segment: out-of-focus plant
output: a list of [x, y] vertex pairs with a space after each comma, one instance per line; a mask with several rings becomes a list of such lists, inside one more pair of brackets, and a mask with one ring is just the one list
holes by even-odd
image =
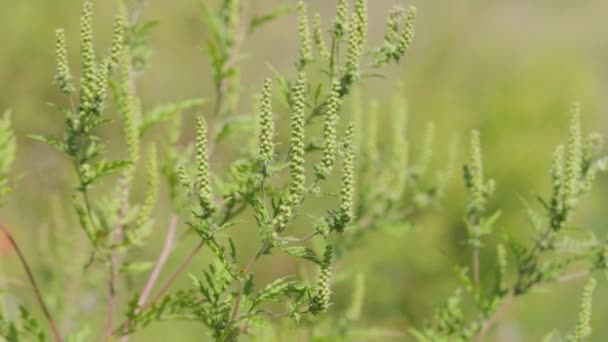
[[[485, 179], [483, 166], [479, 131], [471, 133], [471, 158], [464, 168], [465, 184], [470, 193], [470, 201], [465, 218], [473, 251], [472, 267], [457, 267], [464, 291], [473, 302], [473, 310], [467, 310], [463, 303], [463, 290], [458, 290], [421, 329], [413, 329], [412, 333], [419, 341], [483, 341], [489, 330], [514, 300], [536, 288], [555, 282], [564, 282], [587, 276], [594, 272], [606, 271], [608, 267], [607, 260], [608, 242], [599, 238], [591, 231], [586, 231], [584, 237], [571, 226], [570, 219], [582, 196], [591, 190], [597, 174], [608, 169], [608, 158], [600, 155], [601, 139], [598, 134], [583, 135], [581, 126], [579, 105], [572, 106], [572, 117], [567, 144], [556, 147], [551, 168], [552, 191], [548, 198], [538, 197], [543, 214], [525, 202], [525, 211], [534, 232], [532, 241], [524, 244], [509, 236], [495, 245], [496, 255], [491, 277], [484, 284], [480, 279], [479, 249], [483, 246], [481, 238], [494, 232], [499, 213], [487, 214], [490, 199], [494, 191], [494, 181]], [[567, 340], [580, 341], [589, 335], [590, 299], [592, 284], [585, 291], [585, 298], [576, 331], [569, 336]], [[513, 263], [514, 279], [510, 281], [509, 258]], [[571, 274], [573, 265], [583, 268]]]
[[[107, 283], [105, 321], [99, 333], [90, 332], [95, 324], [58, 329], [32, 271], [12, 236], [2, 227], [23, 264], [55, 340], [85, 341], [94, 335], [103, 340], [119, 339], [124, 342], [153, 322], [181, 320], [200, 322], [215, 341], [235, 341], [246, 335], [263, 340], [278, 340], [283, 321], [307, 332], [312, 340], [350, 340], [371, 337], [403, 337], [403, 333], [365, 327], [360, 319], [365, 295], [365, 276], [344, 272], [341, 262], [372, 233], [384, 230], [402, 233], [413, 225], [413, 217], [426, 208], [436, 207], [442, 199], [455, 164], [456, 142], [452, 143], [446, 163], [439, 169], [433, 169], [435, 125], [428, 123], [420, 144], [409, 143], [407, 104], [399, 94], [386, 104], [372, 101], [363, 105], [360, 84], [366, 77], [380, 73], [387, 64], [402, 62], [412, 42], [417, 9], [395, 7], [389, 12], [383, 42], [377, 47], [369, 49], [367, 0], [338, 0], [335, 17], [325, 29], [321, 14], [309, 15], [307, 1], [299, 1], [297, 8], [280, 7], [261, 15], [251, 14], [247, 1], [221, 0], [214, 6], [199, 0], [203, 22], [209, 36], [205, 45], [213, 84], [210, 107], [196, 117], [195, 142], [183, 145], [181, 135], [184, 111], [204, 106], [204, 99], [191, 99], [150, 108], [137, 95], [137, 78], [148, 67], [150, 31], [156, 23], [139, 20], [144, 0], [121, 2], [114, 24], [112, 44], [100, 55], [93, 39], [92, 1], [84, 1], [80, 31], [80, 76], [73, 77], [64, 30], [56, 30], [56, 86], [65, 96], [64, 103], [52, 106], [65, 115], [64, 133], [59, 137], [33, 136], [67, 156], [74, 168], [73, 208], [84, 236], [89, 240], [90, 257], [83, 272], [102, 274]], [[568, 143], [557, 148], [551, 170], [552, 192], [548, 199], [540, 199], [544, 216], [528, 205], [525, 210], [536, 232], [533, 241], [523, 244], [511, 236], [496, 244], [494, 273], [489, 283], [480, 264], [480, 252], [495, 233], [501, 211], [491, 210], [495, 184], [484, 172], [480, 132], [472, 132], [470, 158], [463, 170], [470, 201], [464, 216], [472, 258], [472, 267], [456, 267], [463, 285], [423, 328], [411, 331], [421, 341], [481, 341], [512, 300], [544, 284], [570, 280], [607, 268], [607, 243], [590, 234], [581, 241], [568, 225], [581, 196], [590, 190], [597, 173], [606, 169], [608, 160], [598, 156], [598, 135], [582, 136], [578, 107], [574, 107]], [[254, 111], [238, 115], [242, 90], [239, 62], [244, 58], [243, 43], [263, 25], [296, 11], [299, 48], [293, 72], [285, 75], [274, 70], [263, 83]], [[156, 227], [158, 196], [167, 193], [169, 206], [168, 226], [163, 247], [155, 263], [138, 261], [136, 253]], [[21, 309], [19, 317], [0, 316], [0, 335], [9, 340], [45, 339], [45, 330], [27, 310]], [[0, 122], [0, 199], [9, 191], [8, 171], [15, 155], [15, 140], [6, 114]], [[175, 246], [178, 227], [186, 226], [198, 242], [166, 280], [160, 275]], [[297, 260], [298, 270], [265, 281], [256, 276], [260, 260], [287, 256]], [[592, 280], [585, 290], [578, 323], [566, 339], [579, 342], [590, 334]], [[344, 312], [329, 316], [336, 282], [353, 280], [351, 306]], [[173, 291], [172, 286], [203, 247], [212, 255], [192, 278], [191, 287]], [[100, 131], [102, 124], [124, 132], [119, 161], [112, 159]], [[258, 232], [259, 241], [253, 254], [239, 244], [235, 227], [244, 221]], [[143, 288], [135, 293], [125, 285], [132, 275], [151, 269]], [[288, 119], [290, 132], [288, 144], [277, 141], [277, 123]], [[242, 136], [244, 132], [255, 137], [238, 150], [224, 141]], [[215, 155], [227, 151], [236, 156], [227, 166], [217, 166]], [[389, 134], [379, 135], [378, 124], [382, 119], [392, 123]], [[570, 275], [565, 271], [586, 260], [587, 269]], [[119, 304], [129, 298], [126, 314], [116, 319]], [[163, 139], [148, 143], [148, 134], [164, 131]], [[323, 202], [325, 210], [315, 211], [308, 204]], [[469, 295], [473, 306], [463, 306], [463, 292]], [[138, 197], [135, 184], [144, 184], [143, 195]], [[306, 275], [311, 266], [316, 270], [316, 277]], [[355, 95], [349, 108], [345, 99]], [[169, 191], [160, 192], [162, 180]]]

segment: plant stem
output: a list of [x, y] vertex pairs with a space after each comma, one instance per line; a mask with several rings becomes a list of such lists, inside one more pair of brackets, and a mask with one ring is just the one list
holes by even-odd
[[4, 226], [0, 224], [0, 229], [5, 235], [8, 239], [17, 254], [20, 261], [27, 275], [29, 282], [33, 289], [37, 301], [42, 310], [44, 315], [50, 326], [52, 333], [56, 342], [62, 342], [63, 340], [56, 325], [54, 320], [51, 315], [49, 310], [45, 303], [43, 298], [39, 287], [36, 281], [33, 273], [24, 255], [20, 249], [14, 238], [10, 233]]
[[[477, 335], [475, 339], [476, 342], [483, 342], [485, 337], [485, 336], [493, 324], [497, 322], [504, 312], [508, 310], [512, 303], [513, 299], [523, 294], [524, 293], [515, 294], [513, 289], [503, 298], [501, 303], [497, 309], [482, 323], [482, 327]], [[580, 271], [558, 277], [554, 281], [558, 283], [563, 283], [571, 281], [585, 277], [591, 274], [586, 270], [584, 271]], [[537, 287], [541, 284], [536, 284]]]
[[[179, 217], [175, 213], [171, 217], [163, 247], [152, 272], [149, 277], [139, 298], [137, 306], [142, 309], [153, 288], [164, 266], [173, 247], [177, 228], [179, 221]], [[121, 342], [127, 342], [131, 335], [125, 335], [121, 338]], [[126, 324], [130, 326], [131, 322], [130, 320]], [[139, 313], [138, 309], [135, 313]]]

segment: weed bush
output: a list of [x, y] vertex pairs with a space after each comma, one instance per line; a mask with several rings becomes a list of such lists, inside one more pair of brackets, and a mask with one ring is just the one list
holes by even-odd
[[[33, 136], [67, 157], [75, 175], [73, 209], [90, 247], [90, 257], [82, 272], [102, 274], [107, 286], [105, 323], [98, 332], [86, 326], [60, 330], [48, 308], [35, 276], [9, 230], [3, 229], [22, 262], [55, 341], [126, 340], [150, 324], [173, 319], [200, 322], [214, 341], [235, 341], [246, 335], [259, 340], [279, 339], [276, 333], [287, 320], [293, 329], [308, 329], [313, 340], [346, 340], [389, 337], [395, 334], [359, 327], [365, 291], [365, 276], [340, 273], [339, 263], [382, 226], [409, 221], [425, 209], [439, 206], [456, 166], [456, 137], [443, 168], [432, 170], [435, 126], [429, 122], [422, 141], [411, 149], [407, 126], [407, 103], [396, 96], [387, 115], [381, 114], [378, 102], [362, 103], [359, 84], [389, 64], [403, 61], [413, 40], [416, 9], [396, 7], [388, 13], [385, 34], [380, 46], [368, 49], [366, 0], [338, 0], [336, 14], [326, 29], [321, 14], [310, 15], [305, 0], [295, 8], [281, 7], [264, 14], [251, 15], [239, 0], [222, 0], [216, 9], [199, 1], [209, 38], [206, 46], [214, 91], [209, 109], [205, 99], [189, 99], [148, 109], [137, 94], [137, 79], [147, 68], [150, 54], [149, 35], [154, 23], [140, 20], [142, 1], [121, 3], [113, 27], [113, 39], [105, 54], [100, 54], [93, 35], [93, 4], [85, 0], [80, 23], [80, 76], [73, 76], [64, 29], [56, 30], [56, 84], [66, 101], [52, 106], [66, 117], [61, 137]], [[596, 175], [608, 167], [608, 159], [599, 155], [600, 136], [582, 133], [579, 106], [573, 106], [568, 143], [556, 148], [551, 169], [552, 193], [539, 199], [540, 210], [522, 200], [535, 235], [528, 242], [508, 236], [497, 238], [495, 264], [490, 271], [480, 268], [480, 253], [500, 218], [500, 212], [490, 208], [496, 184], [484, 171], [480, 132], [471, 132], [470, 157], [462, 169], [470, 200], [464, 212], [472, 258], [471, 267], [455, 267], [462, 285], [422, 327], [410, 331], [408, 336], [419, 341], [481, 341], [511, 302], [541, 285], [579, 278], [608, 269], [608, 244], [589, 232], [583, 238], [568, 225], [581, 197], [591, 190]], [[299, 50], [291, 75], [274, 72], [263, 82], [253, 110], [245, 116], [237, 112], [242, 88], [239, 64], [244, 41], [262, 26], [290, 12], [296, 12]], [[10, 341], [45, 340], [48, 329], [23, 307], [18, 317], [0, 316], [0, 335]], [[160, 196], [167, 195], [170, 213], [165, 242], [156, 262], [148, 267], [137, 259], [137, 252], [160, 226], [154, 220]], [[286, 256], [317, 268], [316, 278], [301, 272], [269, 280], [255, 277], [259, 260]], [[9, 114], [0, 121], [0, 199], [10, 193], [10, 168], [16, 152]], [[184, 225], [199, 241], [167, 279], [160, 275], [175, 245], [177, 230]], [[585, 288], [577, 324], [563, 339], [578, 342], [589, 336], [592, 294], [595, 283], [592, 277]], [[352, 302], [347, 311], [334, 316], [325, 315], [332, 302], [332, 287], [337, 278], [353, 279]], [[214, 257], [192, 276], [192, 287], [175, 291], [172, 286], [195, 256], [205, 247]], [[214, 165], [214, 156], [231, 148], [223, 143], [235, 135], [254, 137], [225, 168]], [[257, 226], [259, 243], [254, 254], [237, 244], [235, 227], [249, 216], [248, 227]], [[123, 131], [121, 159], [112, 159], [100, 130], [103, 125]], [[195, 142], [184, 144], [181, 135], [185, 112], [197, 110]], [[131, 291], [124, 284], [135, 274], [150, 270], [144, 289]], [[392, 129], [383, 148], [378, 147], [378, 119], [390, 120]], [[278, 142], [277, 123], [288, 119], [291, 127], [288, 142]], [[325, 202], [325, 211], [315, 210], [306, 204], [313, 200]], [[130, 297], [125, 314], [117, 317], [122, 299]], [[493, 272], [493, 283], [482, 282], [481, 272]], [[297, 225], [307, 226], [307, 233], [299, 237], [294, 230]], [[143, 196], [135, 192], [136, 184], [144, 184]], [[546, 337], [548, 341], [560, 340], [558, 332]], [[162, 131], [161, 139], [147, 138]], [[348, 111], [345, 100], [353, 98]]]

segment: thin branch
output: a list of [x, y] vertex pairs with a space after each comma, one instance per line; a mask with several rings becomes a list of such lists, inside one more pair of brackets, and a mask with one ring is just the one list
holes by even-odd
[[[483, 322], [482, 327], [475, 340], [477, 342], [483, 342], [485, 337], [485, 336], [493, 324], [497, 322], [505, 311], [507, 311], [513, 301], [513, 299], [520, 295], [515, 295], [511, 290], [503, 300], [498, 309], [487, 319]], [[564, 283], [586, 277], [590, 275], [589, 271], [586, 270], [564, 275], [557, 277], [554, 281], [558, 283]], [[537, 284], [538, 286], [542, 284]]]
[[[174, 242], [177, 228], [179, 221], [179, 216], [173, 214], [170, 221], [162, 250], [156, 262], [153, 270], [150, 275], [138, 300], [137, 308], [142, 308], [153, 289], [174, 245]], [[121, 342], [127, 342], [131, 335], [125, 335], [121, 338]], [[127, 321], [127, 326], [131, 324], [131, 320]], [[134, 313], [139, 313], [139, 309]]]
[[33, 273], [24, 255], [18, 246], [15, 239], [10, 233], [4, 226], [0, 224], [0, 229], [5, 235], [8, 239], [17, 254], [20, 261], [23, 267], [26, 272], [29, 282], [32, 287], [35, 294], [36, 299], [43, 312], [45, 317], [49, 324], [55, 340], [59, 342], [62, 342], [63, 340], [56, 325], [54, 320], [51, 315], [49, 310], [45, 303], [43, 298], [39, 287], [36, 281]]
[[173, 247], [176, 232], [179, 220], [178, 216], [174, 214], [171, 218], [164, 244], [163, 248], [155, 265], [153, 272], [151, 273], [138, 301], [138, 307], [142, 307], [145, 303], [153, 288], [164, 266]]

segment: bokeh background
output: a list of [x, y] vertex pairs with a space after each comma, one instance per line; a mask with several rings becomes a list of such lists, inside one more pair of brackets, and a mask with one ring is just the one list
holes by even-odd
[[[549, 192], [548, 170], [553, 146], [566, 140], [569, 104], [573, 101], [581, 102], [586, 128], [608, 134], [608, 33], [605, 19], [608, 3], [602, 0], [507, 0], [409, 0], [369, 0], [371, 40], [379, 42], [383, 34], [385, 13], [395, 4], [416, 5], [419, 11], [415, 41], [404, 64], [386, 71], [383, 79], [371, 78], [363, 85], [364, 102], [373, 97], [382, 101], [397, 90], [409, 101], [412, 142], [417, 140], [426, 121], [434, 121], [438, 129], [436, 151], [440, 155], [447, 150], [451, 133], [458, 132], [465, 137], [471, 128], [481, 129], [487, 173], [497, 180], [497, 192], [491, 206], [504, 210], [498, 230], [529, 239], [532, 229], [527, 225], [520, 197], [533, 201], [535, 195]], [[31, 134], [58, 134], [64, 125], [61, 115], [47, 106], [47, 102], [62, 102], [58, 90], [51, 84], [54, 73], [54, 28], [65, 27], [71, 56], [76, 57], [81, 0], [0, 0], [0, 109], [12, 108], [19, 143], [16, 169], [17, 191], [11, 194], [6, 207], [0, 210], [0, 221], [13, 229], [40, 275], [45, 293], [61, 293], [48, 298], [66, 330], [99, 316], [105, 298], [95, 290], [104, 287], [104, 279], [78, 273], [87, 255], [86, 242], [76, 225], [71, 208], [60, 209], [68, 202], [74, 177], [63, 157], [27, 136]], [[456, 284], [453, 263], [468, 264], [469, 256], [464, 247], [466, 231], [462, 221], [466, 200], [460, 176], [454, 178], [441, 209], [426, 211], [416, 222], [417, 230], [399, 237], [383, 234], [375, 235], [348, 260], [345, 267], [366, 273], [367, 290], [363, 326], [402, 331], [418, 325], [431, 314], [432, 309], [451, 294]], [[148, 1], [143, 17], [161, 20], [152, 37], [153, 54], [149, 69], [137, 85], [145, 107], [193, 97], [213, 97], [210, 71], [202, 48], [206, 35], [195, 0]], [[489, 337], [497, 341], [536, 341], [550, 330], [568, 331], [575, 323], [583, 280], [557, 286], [520, 298]], [[281, 19], [260, 30], [244, 47], [248, 57], [242, 62], [243, 110], [249, 108], [250, 98], [270, 72], [269, 65], [293, 75], [293, 58], [297, 53], [297, 34], [292, 16]], [[579, 227], [593, 230], [603, 239], [608, 233], [604, 199], [608, 196], [608, 180], [603, 176], [593, 195], [585, 198], [575, 220]], [[138, 334], [133, 341], [201, 340], [202, 327], [191, 323], [159, 323]], [[5, 272], [1, 283], [12, 295], [14, 301], [31, 301], [29, 290], [11, 255], [1, 255]], [[603, 323], [608, 311], [606, 280], [601, 277], [595, 297], [592, 341], [608, 340], [608, 327]], [[114, 1], [95, 1], [95, 27], [99, 45], [108, 46], [115, 7]], [[141, 259], [154, 260], [161, 245], [167, 210], [161, 205], [157, 210], [158, 231], [152, 236], [152, 243], [140, 252]], [[333, 15], [334, 0], [310, 0], [310, 7], [329, 20]], [[254, 11], [295, 1], [275, 0], [249, 0]], [[350, 287], [337, 287], [336, 312], [348, 305]], [[167, 269], [176, 264], [195, 241], [185, 241], [172, 257]], [[294, 266], [279, 262], [257, 272], [271, 274]], [[195, 274], [206, 261], [203, 252], [189, 270]], [[48, 260], [64, 260], [59, 266], [65, 273], [59, 274], [49, 266]], [[140, 288], [146, 274], [129, 280], [129, 286]], [[461, 151], [465, 151], [466, 139], [460, 139]], [[188, 286], [187, 276], [178, 286]], [[394, 87], [401, 80], [403, 88]], [[481, 255], [492, 255], [491, 249]]]

